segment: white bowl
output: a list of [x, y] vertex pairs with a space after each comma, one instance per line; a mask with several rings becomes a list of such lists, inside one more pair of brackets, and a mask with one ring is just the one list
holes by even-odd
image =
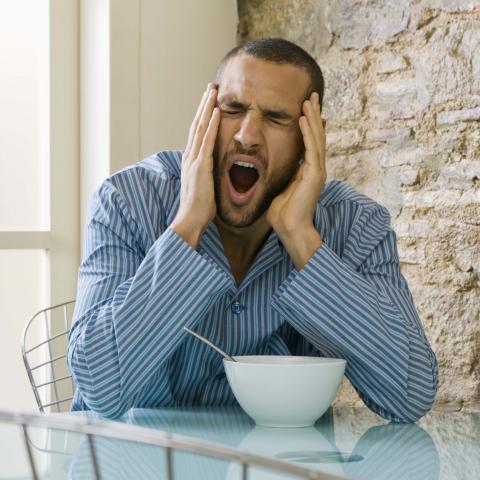
[[235, 362], [223, 360], [226, 375], [232, 390], [238, 402], [245, 412], [254, 419], [257, 424], [270, 427], [298, 427], [311, 426], [328, 408], [333, 400], [342, 381], [346, 363], [344, 359], [338, 359], [315, 357], [289, 356], [234, 356]]

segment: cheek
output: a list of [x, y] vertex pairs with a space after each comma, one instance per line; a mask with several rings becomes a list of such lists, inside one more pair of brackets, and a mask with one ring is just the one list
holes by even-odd
[[303, 141], [299, 128], [298, 131], [288, 132], [281, 134], [271, 135], [269, 141], [267, 142], [269, 154], [273, 158], [281, 160], [282, 164], [288, 164], [293, 162], [300, 157], [303, 153], [304, 148]]
[[221, 118], [220, 122], [215, 143], [215, 148], [218, 153], [223, 156], [223, 155], [227, 150], [232, 138], [235, 133], [234, 127], [231, 121]]

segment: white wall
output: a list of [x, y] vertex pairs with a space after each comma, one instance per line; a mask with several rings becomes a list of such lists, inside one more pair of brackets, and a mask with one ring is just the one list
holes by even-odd
[[142, 27], [141, 38], [141, 147], [140, 153], [142, 157], [162, 149], [183, 148], [187, 137], [188, 129], [202, 94], [208, 82], [212, 80], [217, 65], [227, 51], [236, 46], [237, 15], [236, 2], [232, 0], [182, 0], [173, 2], [168, 0], [143, 0], [141, 16]]
[[78, 177], [78, 107], [77, 36], [76, 26], [78, 22], [76, 0], [19, 0], [15, 2], [0, 0], [0, 320], [3, 328], [0, 337], [0, 408], [37, 409], [20, 353], [20, 337], [24, 325], [35, 312], [62, 299], [74, 297], [79, 252]]
[[237, 9], [235, 0], [82, 0], [81, 5], [81, 165], [82, 170], [81, 217], [84, 223], [88, 202], [94, 190], [106, 176], [161, 149], [183, 148], [190, 124], [203, 90], [214, 75], [216, 66], [226, 52], [236, 45]]

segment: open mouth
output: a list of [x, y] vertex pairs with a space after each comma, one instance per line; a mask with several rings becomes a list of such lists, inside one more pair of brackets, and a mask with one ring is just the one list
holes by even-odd
[[259, 178], [258, 172], [256, 168], [253, 164], [246, 162], [240, 162], [240, 161], [233, 164], [229, 171], [230, 180], [233, 187], [238, 193], [244, 193], [250, 190]]
[[245, 161], [235, 161], [228, 172], [228, 182], [230, 198], [231, 202], [238, 207], [242, 207], [249, 203], [254, 194], [259, 176], [258, 170], [253, 163]]

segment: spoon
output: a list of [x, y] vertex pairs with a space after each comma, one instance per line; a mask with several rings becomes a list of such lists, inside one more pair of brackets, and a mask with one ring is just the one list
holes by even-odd
[[226, 359], [233, 362], [237, 361], [220, 348], [205, 337], [193, 331], [186, 327], [184, 327], [185, 332], [186, 331], [197, 338], [202, 341], [215, 350], [219, 353]]

